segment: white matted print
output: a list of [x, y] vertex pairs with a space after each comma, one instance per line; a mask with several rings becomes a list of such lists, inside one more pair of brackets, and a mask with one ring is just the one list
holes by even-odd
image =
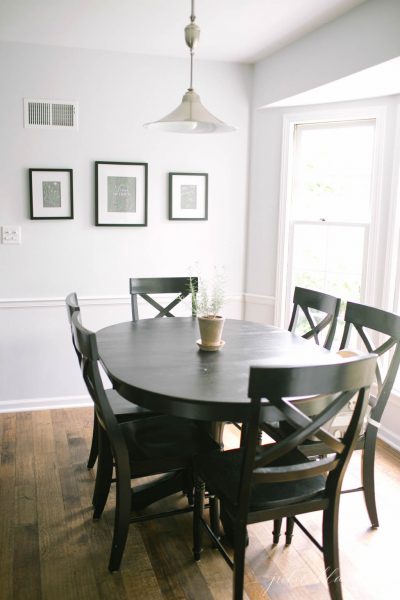
[[131, 163], [95, 162], [96, 174], [96, 225], [123, 226], [147, 226], [147, 163]]
[[208, 220], [208, 174], [204, 173], [169, 173], [169, 220]]
[[35, 169], [29, 169], [30, 195], [30, 219], [73, 219], [73, 174], [72, 169]]

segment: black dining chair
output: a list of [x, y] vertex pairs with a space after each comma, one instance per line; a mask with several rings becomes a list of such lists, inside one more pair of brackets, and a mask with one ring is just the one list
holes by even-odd
[[[195, 503], [193, 516], [194, 560], [200, 560], [202, 545], [201, 533], [204, 528], [233, 571], [233, 600], [243, 599], [244, 572], [247, 524], [290, 517], [303, 529], [323, 554], [330, 595], [333, 600], [342, 600], [338, 540], [338, 517], [341, 486], [345, 471], [353, 451], [367, 406], [369, 388], [374, 376], [376, 357], [372, 355], [348, 359], [341, 363], [312, 366], [284, 367], [251, 367], [248, 392], [250, 399], [247, 426], [243, 432], [241, 448], [215, 454], [212, 460], [199, 456], [194, 460], [195, 480]], [[228, 555], [217, 532], [210, 527], [204, 516], [204, 493], [205, 485], [211, 494], [210, 503], [216, 502], [213, 495], [223, 503], [225, 512], [233, 525], [233, 560]], [[276, 407], [293, 427], [293, 431], [281, 441], [270, 444], [259, 445], [259, 424], [262, 419], [263, 398]], [[324, 430], [325, 424], [341, 410], [356, 392], [357, 396], [351, 420], [343, 439], [339, 440]], [[323, 510], [322, 545], [298, 522], [297, 515]], [[318, 461], [309, 459], [298, 449], [309, 436], [316, 436], [330, 447], [330, 454]], [[307, 396], [301, 409], [291, 402], [291, 398]], [[305, 407], [315, 415], [312, 419], [304, 413]]]
[[[155, 415], [154, 413], [133, 403], [126, 400], [122, 397], [113, 389], [107, 389], [105, 392], [115, 417], [119, 421], [124, 421], [144, 418]], [[93, 428], [90, 452], [86, 468], [90, 469], [94, 466], [98, 456], [98, 423], [96, 415], [96, 411], [94, 408]], [[76, 312], [80, 312], [80, 308], [76, 292], [72, 292], [66, 296], [65, 302], [67, 310], [67, 314], [70, 326], [72, 326], [72, 315]], [[72, 337], [74, 348], [77, 356], [80, 367], [82, 363], [82, 356], [79, 350], [76, 346]]]
[[[345, 326], [338, 354], [344, 357], [355, 356], [363, 352], [372, 352], [379, 357], [376, 369], [374, 386], [370, 395], [366, 415], [354, 450], [362, 450], [361, 475], [361, 486], [349, 489], [344, 489], [341, 493], [363, 492], [369, 519], [373, 528], [379, 527], [379, 522], [376, 503], [375, 482], [375, 460], [377, 436], [381, 420], [396, 378], [400, 362], [400, 315], [358, 303], [347, 302], [344, 318]], [[342, 438], [346, 427], [351, 419], [355, 403], [351, 400], [327, 425], [328, 431], [337, 438]], [[301, 449], [307, 456], [320, 458], [330, 450], [324, 443], [308, 439]], [[293, 523], [289, 518], [286, 527], [286, 545], [290, 544], [293, 532]], [[276, 520], [274, 530], [274, 542], [277, 543], [280, 535], [281, 521]], [[280, 422], [280, 427], [275, 430], [276, 436], [282, 437], [282, 432], [288, 429], [288, 425]], [[272, 433], [270, 427], [267, 433]]]
[[[288, 329], [290, 331], [297, 334], [306, 339], [313, 339], [317, 345], [321, 345], [330, 350], [334, 339], [340, 307], [341, 299], [331, 295], [315, 290], [299, 287], [295, 287], [293, 298], [293, 307]], [[277, 432], [279, 437], [279, 432], [270, 424], [265, 424], [262, 429], [275, 440]], [[238, 423], [233, 423], [239, 430], [243, 426]]]
[[[138, 297], [142, 298], [156, 310], [155, 318], [168, 317], [173, 317], [174, 315], [171, 311], [187, 297], [191, 295], [191, 312], [192, 316], [196, 316], [196, 310], [195, 295], [198, 290], [198, 277], [159, 277], [157, 278], [130, 278], [129, 282], [129, 286], [131, 297], [132, 320], [136, 322], [139, 318], [138, 301]], [[163, 307], [151, 295], [157, 295], [162, 294], [178, 294], [171, 300], [167, 306]]]
[[288, 330], [297, 333], [306, 339], [312, 339], [318, 344], [330, 349], [334, 339], [340, 307], [341, 299], [331, 295], [315, 290], [300, 287], [296, 287], [294, 291], [293, 302], [293, 307]]
[[[294, 291], [293, 298], [293, 306], [290, 320], [288, 330], [301, 336], [306, 339], [310, 339], [314, 340], [316, 344], [321, 345], [330, 350], [335, 336], [335, 335], [341, 299], [331, 295], [315, 290], [300, 287], [296, 286]], [[285, 426], [281, 423], [272, 424], [267, 423], [262, 426], [262, 430], [274, 439], [280, 439], [281, 435], [280, 428]], [[287, 536], [289, 539], [290, 529], [287, 529]], [[235, 424], [239, 429], [240, 425]]]
[[150, 515], [136, 516], [132, 510], [132, 502], [134, 498], [136, 486], [132, 480], [157, 474], [178, 471], [187, 471], [191, 468], [193, 457], [200, 455], [207, 456], [210, 461], [210, 454], [218, 454], [220, 450], [219, 446], [204, 430], [191, 420], [163, 415], [122, 423], [117, 420], [111, 406], [100, 375], [98, 362], [99, 358], [95, 333], [83, 328], [78, 310], [72, 314], [72, 330], [74, 343], [82, 357], [81, 368], [84, 379], [93, 399], [99, 424], [99, 452], [94, 499], [94, 520], [99, 519], [103, 511], [109, 492], [112, 471], [115, 466], [116, 478], [116, 500], [113, 537], [108, 569], [112, 572], [119, 570], [127, 538], [130, 523], [191, 511], [192, 506], [187, 506], [167, 512]]
[[[375, 528], [379, 526], [379, 522], [376, 505], [375, 484], [375, 460], [377, 437], [382, 416], [388, 401], [398, 372], [400, 361], [400, 315], [358, 303], [347, 302], [344, 320], [345, 326], [339, 352], [345, 355], [349, 349], [362, 350], [368, 352], [372, 352], [379, 357], [375, 374], [375, 385], [369, 398], [367, 416], [355, 448], [362, 451], [362, 486], [352, 489], [342, 491], [344, 493], [363, 491], [367, 509], [371, 524]], [[330, 425], [330, 431], [337, 437], [343, 437], [343, 424], [349, 421], [353, 407], [351, 402]]]

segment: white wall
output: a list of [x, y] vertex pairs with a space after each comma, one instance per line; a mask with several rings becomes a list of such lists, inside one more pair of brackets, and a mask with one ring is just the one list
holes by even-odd
[[[301, 115], [304, 120], [322, 117], [330, 112], [336, 114], [348, 111], [356, 114], [358, 108], [362, 112], [369, 108], [384, 107], [386, 122], [382, 177], [378, 200], [380, 208], [381, 230], [389, 230], [388, 221], [391, 209], [392, 180], [399, 166], [395, 161], [394, 151], [400, 102], [400, 95], [356, 101], [298, 107], [270, 108], [257, 111], [253, 117], [253, 139], [251, 165], [251, 188], [250, 199], [246, 299], [246, 318], [267, 323], [274, 323], [276, 277], [279, 266], [277, 261], [280, 197], [282, 184], [281, 177], [283, 120], [285, 115]], [[382, 273], [385, 272], [387, 259], [385, 242], [380, 247], [377, 259]], [[382, 305], [383, 299], [382, 288], [377, 288], [371, 302], [379, 304], [384, 308], [390, 308]], [[264, 256], [265, 260], [261, 261], [259, 256]]]
[[400, 0], [369, 0], [345, 14], [260, 62], [255, 67], [254, 96], [254, 106], [259, 107], [330, 82], [400, 55]]
[[[400, 0], [370, 0], [334, 21], [260, 62], [255, 66], [250, 157], [250, 186], [248, 240], [246, 276], [246, 297], [245, 318], [267, 323], [274, 323], [276, 273], [279, 266], [277, 262], [277, 243], [278, 239], [283, 113], [296, 111], [296, 107], [258, 109], [264, 105], [307, 90], [400, 55]], [[394, 164], [394, 135], [396, 124], [396, 113], [400, 100], [399, 95], [388, 98], [335, 104], [335, 108], [360, 107], [373, 104], [384, 105], [387, 109], [387, 141], [384, 158], [385, 164], [382, 187], [382, 218], [388, 218], [392, 177], [399, 165]], [[386, 439], [400, 448], [400, 403], [394, 399], [387, 411], [391, 418], [384, 421]], [[328, 110], [330, 105], [300, 107], [311, 115], [322, 109]], [[384, 269], [385, 248], [383, 244], [380, 267]]]
[[[128, 299], [128, 280], [130, 276], [184, 275], [197, 262], [205, 273], [215, 264], [227, 267], [227, 294], [240, 299], [243, 291], [246, 223], [249, 117], [252, 70], [250, 66], [196, 61], [196, 88], [208, 109], [224, 120], [239, 127], [234, 134], [193, 136], [150, 132], [142, 127], [143, 122], [156, 120], [177, 106], [188, 85], [189, 60], [169, 59], [97, 51], [2, 43], [0, 49], [1, 92], [0, 97], [0, 225], [20, 225], [22, 232], [22, 245], [0, 245], [0, 398], [3, 408], [21, 400], [59, 398], [61, 402], [84, 394], [72, 351], [62, 298], [74, 289], [82, 299], [89, 298], [84, 309], [89, 325], [101, 325], [130, 318]], [[147, 162], [149, 166], [148, 227], [94, 227], [94, 165], [95, 161]], [[73, 168], [75, 218], [70, 221], [55, 220], [33, 221], [29, 219], [29, 196], [28, 171], [29, 167], [46, 168]], [[209, 219], [204, 222], [168, 221], [168, 172], [207, 172], [209, 176]], [[79, 131], [23, 129], [23, 98], [74, 100], [79, 102]], [[241, 316], [240, 301], [228, 304], [232, 315]]]
[[[346, 14], [260, 62], [255, 65], [250, 156], [250, 187], [248, 241], [246, 275], [246, 314], [249, 318], [256, 317], [270, 323], [274, 314], [273, 308], [275, 291], [276, 259], [279, 208], [282, 138], [282, 114], [297, 109], [259, 108], [269, 103], [307, 90], [400, 55], [400, 0], [369, 0]], [[321, 110], [321, 106], [313, 105], [305, 110], [312, 112]], [[396, 100], [388, 99], [386, 103], [391, 107]], [[347, 103], [339, 106], [356, 106], [358, 103]], [[367, 102], [381, 104], [381, 100], [371, 100]]]

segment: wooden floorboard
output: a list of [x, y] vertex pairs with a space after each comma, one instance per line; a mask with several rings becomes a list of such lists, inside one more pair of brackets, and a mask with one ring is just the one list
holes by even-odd
[[[206, 539], [201, 561], [197, 563], [192, 560], [191, 513], [131, 526], [121, 570], [112, 576], [107, 569], [112, 533], [115, 490], [111, 492], [103, 517], [99, 522], [93, 522], [91, 502], [95, 472], [85, 468], [91, 440], [93, 414], [91, 409], [54, 410], [0, 415], [0, 600], [103, 600], [229, 600], [231, 596], [231, 572], [221, 557]], [[400, 459], [397, 453], [380, 442], [377, 455], [376, 477], [380, 529], [371, 530], [361, 493], [342, 496], [340, 512], [340, 540], [341, 576], [345, 600], [390, 600], [398, 597], [398, 562], [394, 542], [400, 538], [400, 520], [397, 515], [400, 502]], [[272, 544], [272, 523], [261, 523], [249, 527], [250, 542], [246, 555], [245, 597], [249, 600], [329, 600], [322, 555], [300, 531], [296, 529], [291, 547]], [[360, 453], [355, 453], [346, 477], [345, 488], [359, 481]], [[316, 537], [320, 538], [321, 515], [313, 514], [301, 518]], [[238, 440], [238, 431], [230, 427], [225, 433], [225, 446], [232, 447]], [[186, 503], [182, 497], [174, 497], [161, 503], [163, 507]]]

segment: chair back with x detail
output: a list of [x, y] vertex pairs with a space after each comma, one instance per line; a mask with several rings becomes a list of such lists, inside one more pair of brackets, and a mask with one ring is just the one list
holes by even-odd
[[[311, 366], [285, 367], [254, 367], [250, 369], [249, 390], [250, 404], [248, 422], [241, 448], [222, 452], [208, 462], [201, 457], [195, 461], [196, 485], [194, 519], [194, 556], [198, 561], [201, 550], [201, 529], [205, 528], [234, 572], [234, 600], [243, 599], [244, 567], [247, 524], [290, 517], [304, 530], [296, 515], [323, 510], [322, 546], [307, 532], [310, 538], [323, 553], [331, 600], [341, 600], [338, 540], [338, 516], [341, 484], [366, 410], [369, 388], [374, 376], [377, 356], [367, 355], [363, 357], [352, 358], [340, 363]], [[215, 496], [220, 500], [233, 527], [234, 561], [229, 557], [215, 532], [203, 518], [204, 496], [205, 487], [208, 491], [211, 499]], [[279, 442], [259, 445], [259, 427], [264, 399], [276, 407], [293, 427], [292, 432]], [[339, 441], [324, 429], [325, 424], [357, 393], [356, 406], [344, 438]], [[318, 461], [308, 459], [297, 449], [310, 436], [319, 437], [330, 449], [330, 453]], [[292, 399], [305, 396], [312, 405], [308, 407], [316, 417], [311, 418], [293, 404]]]
[[[66, 297], [65, 302], [67, 311], [67, 315], [70, 326], [72, 325], [72, 317], [73, 313], [80, 310], [80, 308], [76, 292], [72, 292]], [[72, 335], [72, 340], [74, 348], [78, 358], [79, 366], [81, 363], [82, 357], [75, 344], [73, 336]]]
[[[198, 290], [198, 277], [161, 277], [159, 278], [130, 278], [129, 282], [131, 298], [132, 320], [136, 322], [139, 318], [138, 305], [138, 295], [146, 301], [157, 311], [156, 318], [165, 317], [173, 317], [174, 315], [171, 311], [183, 300], [188, 296], [192, 295], [192, 316], [196, 316], [195, 299], [193, 296]], [[162, 307], [150, 294], [178, 294], [167, 306]]]
[[[293, 308], [288, 330], [296, 332], [302, 314], [305, 318], [309, 329], [300, 335], [306, 339], [313, 338], [316, 343], [330, 349], [334, 339], [341, 300], [334, 296], [318, 291], [300, 287], [296, 287], [294, 292], [293, 301]], [[315, 310], [321, 313], [325, 313], [325, 316], [319, 321], [311, 314], [310, 310]], [[323, 333], [325, 336], [323, 343], [320, 337]]]
[[188, 419], [164, 415], [155, 415], [148, 418], [119, 422], [116, 418], [103, 385], [99, 369], [99, 358], [96, 335], [82, 326], [79, 312], [75, 312], [72, 317], [72, 331], [75, 344], [82, 356], [82, 374], [95, 405], [99, 426], [99, 453], [94, 500], [94, 520], [99, 519], [104, 509], [109, 492], [113, 468], [115, 468], [116, 494], [116, 502], [114, 520], [114, 531], [109, 562], [109, 570], [113, 572], [119, 570], [127, 538], [130, 523], [191, 511], [193, 507], [187, 506], [160, 513], [135, 514], [135, 497], [139, 486], [133, 485], [131, 480], [166, 473], [192, 471], [193, 458], [204, 453], [210, 461], [210, 456], [220, 452], [220, 447], [197, 423]]
[[[124, 421], [145, 418], [156, 414], [152, 412], [126, 400], [114, 390], [108, 389], [106, 393], [113, 412], [118, 421]], [[91, 445], [87, 466], [88, 469], [94, 468], [98, 455], [98, 423], [95, 409], [94, 411], [93, 426]], [[72, 315], [76, 312], [80, 313], [80, 308], [77, 293], [73, 292], [67, 295], [65, 301], [68, 319], [72, 331]], [[72, 341], [78, 360], [79, 366], [82, 367], [82, 355], [78, 348], [72, 334]], [[88, 387], [88, 382], [85, 380], [86, 387]]]
[[[357, 443], [357, 448], [363, 450], [362, 467], [362, 487], [344, 491], [344, 493], [363, 490], [368, 513], [372, 527], [378, 527], [379, 523], [376, 505], [374, 467], [377, 435], [381, 419], [391, 393], [400, 363], [400, 316], [380, 309], [348, 301], [344, 318], [345, 326], [340, 346], [341, 350], [351, 347], [354, 342], [352, 335], [355, 331], [358, 339], [362, 343], [363, 349], [379, 356], [376, 368], [376, 395], [371, 393], [369, 401], [369, 411], [366, 427]], [[387, 358], [386, 364], [382, 365], [380, 359]], [[384, 374], [382, 366], [386, 366]]]

